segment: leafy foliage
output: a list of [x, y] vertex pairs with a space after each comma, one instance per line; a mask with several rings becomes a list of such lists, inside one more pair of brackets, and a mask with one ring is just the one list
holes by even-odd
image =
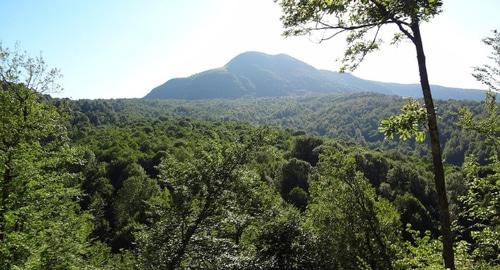
[[482, 41], [487, 45], [491, 47], [492, 53], [489, 58], [492, 60], [492, 64], [486, 64], [480, 67], [475, 67], [473, 75], [478, 81], [486, 85], [492, 91], [496, 93], [500, 92], [500, 33], [498, 30], [494, 30], [492, 36], [486, 38]]
[[401, 114], [392, 116], [387, 119], [382, 120], [379, 128], [379, 132], [383, 133], [387, 138], [393, 139], [395, 134], [399, 134], [399, 137], [404, 141], [414, 137], [417, 142], [423, 142], [425, 139], [425, 131], [422, 131], [422, 127], [425, 123], [427, 116], [425, 109], [416, 101], [410, 100], [405, 103], [401, 110]]
[[340, 151], [323, 155], [318, 166], [318, 171], [312, 177], [310, 190], [311, 200], [306, 212], [306, 218], [305, 225], [307, 229], [312, 231], [312, 238], [317, 241], [314, 252], [318, 254], [317, 263], [321, 264], [318, 269], [338, 268], [345, 269], [358, 269], [366, 265], [373, 269], [392, 269], [393, 250], [390, 249], [389, 243], [398, 241], [399, 215], [390, 203], [376, 195], [375, 190], [366, 179], [362, 172], [356, 171], [355, 160], [353, 156]]
[[[489, 159], [489, 163], [481, 166], [474, 156], [469, 156], [463, 166], [463, 173], [467, 183], [467, 192], [460, 197], [462, 210], [458, 222], [458, 228], [461, 232], [462, 237], [468, 240], [472, 239], [473, 255], [480, 260], [500, 264], [500, 240], [500, 222], [499, 218], [500, 208], [500, 143], [499, 139], [500, 131], [500, 125], [494, 93], [489, 92], [484, 105], [484, 112], [481, 118], [473, 117], [471, 112], [466, 109], [462, 110], [461, 124], [467, 131], [480, 134], [486, 138], [485, 143], [491, 146], [494, 150]], [[498, 68], [486, 65], [482, 68], [476, 68], [475, 77], [481, 82], [487, 85], [494, 91], [498, 90], [494, 84], [498, 82]], [[491, 46], [494, 52], [491, 58], [500, 67], [500, 56], [499, 52], [500, 44], [499, 34], [495, 31], [495, 36], [484, 40], [487, 45]]]
[[160, 177], [168, 187], [170, 201], [166, 208], [159, 208], [160, 221], [154, 226], [150, 232], [146, 231], [140, 237], [142, 255], [141, 263], [144, 269], [161, 267], [166, 269], [189, 268], [202, 268], [209, 269], [241, 263], [232, 259], [237, 248], [236, 243], [241, 236], [241, 230], [233, 236], [237, 239], [231, 238], [230, 228], [238, 226], [232, 217], [245, 216], [246, 209], [239, 208], [246, 205], [239, 202], [252, 186], [258, 184], [251, 181], [252, 175], [247, 175], [242, 171], [252, 147], [256, 146], [255, 141], [242, 146], [236, 144], [230, 145], [221, 145], [211, 142], [195, 152], [193, 158], [188, 161], [180, 161], [172, 157], [167, 157], [160, 166]]
[[346, 34], [346, 40], [347, 44], [342, 61], [343, 65], [341, 70], [354, 70], [365, 57], [369, 53], [378, 49], [383, 40], [379, 36], [382, 26], [395, 25], [401, 32], [397, 32], [393, 39], [393, 43], [399, 41], [403, 36], [410, 39], [414, 38], [412, 24], [421, 21], [427, 21], [441, 12], [442, 1], [437, 0], [429, 1], [404, 1], [392, 0], [380, 1], [376, 0], [368, 1], [351, 0], [347, 1], [332, 1], [322, 0], [316, 1], [282, 0], [279, 3], [282, 8], [283, 13], [281, 20], [285, 29], [284, 36], [290, 36], [310, 34], [314, 32], [321, 32], [320, 42], [331, 39], [341, 34]]
[[74, 269], [83, 263], [83, 255], [87, 249], [87, 237], [91, 230], [90, 216], [80, 210], [77, 200], [81, 195], [79, 187], [80, 178], [77, 169], [83, 163], [78, 149], [67, 145], [69, 141], [59, 114], [53, 106], [39, 102], [39, 95], [21, 85], [4, 84], [0, 92], [1, 123], [0, 132], [2, 140], [0, 144], [0, 188], [1, 192], [0, 219], [0, 265], [2, 269], [22, 268], [27, 269]]

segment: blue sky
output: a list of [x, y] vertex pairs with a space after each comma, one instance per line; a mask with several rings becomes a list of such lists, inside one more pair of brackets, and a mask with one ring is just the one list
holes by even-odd
[[[5, 46], [12, 47], [17, 42], [32, 55], [42, 54], [50, 66], [61, 68], [64, 77], [61, 82], [65, 90], [57, 96], [76, 98], [103, 98], [142, 97], [152, 88], [172, 78], [186, 76], [211, 68], [219, 67], [241, 52], [255, 50], [270, 53], [287, 53], [319, 68], [337, 70], [340, 65], [334, 60], [341, 56], [344, 44], [341, 38], [317, 45], [304, 36], [285, 39], [281, 36], [280, 9], [272, 0], [200, 0], [196, 1], [170, 0], [98, 0], [1, 0], [0, 5], [0, 39]], [[479, 40], [489, 34], [491, 29], [500, 28], [500, 0], [449, 0], [444, 2], [444, 12], [428, 24], [423, 26], [423, 34], [431, 83], [464, 88], [482, 88], [470, 75], [472, 67], [486, 62], [488, 51]], [[406, 83], [418, 82], [415, 56], [411, 44], [404, 43], [396, 47], [385, 47], [380, 51], [368, 57], [365, 63], [353, 74], [366, 79]]]

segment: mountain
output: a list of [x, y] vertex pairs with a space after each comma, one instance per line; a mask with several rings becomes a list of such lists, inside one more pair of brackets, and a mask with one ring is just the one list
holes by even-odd
[[[318, 93], [353, 92], [371, 92], [417, 98], [421, 97], [420, 84], [406, 84], [388, 83], [361, 79], [349, 73], [341, 73], [325, 70], [320, 70], [306, 63], [285, 54], [271, 55], [259, 52], [245, 52], [235, 57], [224, 66], [199, 73], [186, 78], [178, 78], [172, 79], [155, 88], [143, 98], [150, 99], [201, 99], [253, 97], [269, 97], [302, 95]], [[463, 89], [432, 85], [433, 97], [437, 99], [457, 99], [482, 100], [485, 95], [484, 91], [473, 89]]]

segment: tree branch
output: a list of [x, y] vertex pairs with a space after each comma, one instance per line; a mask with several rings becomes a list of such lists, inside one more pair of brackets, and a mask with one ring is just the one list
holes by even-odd
[[[394, 21], [400, 30], [402, 32], [413, 42], [415, 42], [415, 38], [408, 30], [404, 28], [402, 21]], [[404, 26], [405, 25], [409, 25], [409, 24], [405, 22]]]
[[370, 50], [368, 49], [375, 44], [380, 30], [382, 26], [383, 25], [379, 25], [372, 40], [369, 45], [367, 50], [363, 50], [361, 57], [357, 63], [352, 66], [352, 68], [353, 70], [357, 68], [357, 67], [364, 59]]
[[414, 41], [414, 36], [407, 30], [403, 27], [403, 25], [409, 27], [411, 27], [410, 23], [409, 23], [405, 21], [401, 20], [401, 18], [395, 18], [397, 17], [393, 14], [392, 14], [386, 9], [384, 5], [375, 0], [371, 0], [371, 2], [375, 4], [378, 8], [381, 13], [391, 22], [396, 24], [402, 33], [403, 32], [413, 43]]

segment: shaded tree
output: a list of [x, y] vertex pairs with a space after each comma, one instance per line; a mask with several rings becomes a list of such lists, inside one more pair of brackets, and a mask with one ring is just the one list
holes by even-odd
[[[405, 194], [397, 196], [395, 200], [394, 199], [394, 204], [401, 216], [401, 221], [404, 226], [411, 224], [413, 229], [414, 228], [422, 233], [428, 230], [432, 229], [432, 219], [430, 215], [421, 202], [409, 193], [405, 193]], [[409, 236], [403, 234], [407, 240]]]
[[370, 182], [372, 184], [377, 188], [386, 177], [389, 169], [389, 165], [386, 159], [385, 159], [379, 155], [374, 155], [370, 153], [356, 154], [356, 159], [357, 167], [364, 173], [366, 177]]
[[[300, 160], [293, 157], [288, 163], [284, 164], [282, 168], [281, 193], [283, 198], [293, 203], [293, 200], [291, 200], [291, 191], [295, 188], [300, 188], [302, 191], [307, 192], [309, 187], [308, 178], [310, 172], [312, 168], [310, 164], [305, 161]], [[294, 193], [298, 193], [297, 189]]]
[[115, 234], [112, 245], [115, 250], [123, 248], [132, 248], [134, 240], [133, 234], [140, 226], [146, 222], [146, 215], [148, 208], [147, 200], [159, 193], [159, 188], [157, 184], [146, 176], [145, 171], [138, 165], [134, 164], [129, 166], [128, 178], [123, 183], [122, 187], [115, 194], [112, 206], [113, 216], [113, 224], [115, 228]]
[[296, 138], [295, 138], [292, 151], [291, 152], [292, 157], [302, 160], [307, 162], [313, 166], [315, 166], [318, 160], [319, 153], [313, 150], [315, 149], [323, 144], [323, 140], [321, 138], [310, 136], [301, 136]]
[[256, 258], [257, 264], [265, 269], [304, 269], [308, 267], [314, 267], [308, 259], [306, 247], [300, 225], [300, 215], [292, 209], [287, 212], [285, 211], [282, 215], [277, 217], [270, 223], [265, 225], [255, 242], [256, 250]]
[[299, 209], [303, 211], [306, 208], [308, 200], [308, 195], [306, 191], [299, 187], [294, 187], [288, 194], [288, 200]]

